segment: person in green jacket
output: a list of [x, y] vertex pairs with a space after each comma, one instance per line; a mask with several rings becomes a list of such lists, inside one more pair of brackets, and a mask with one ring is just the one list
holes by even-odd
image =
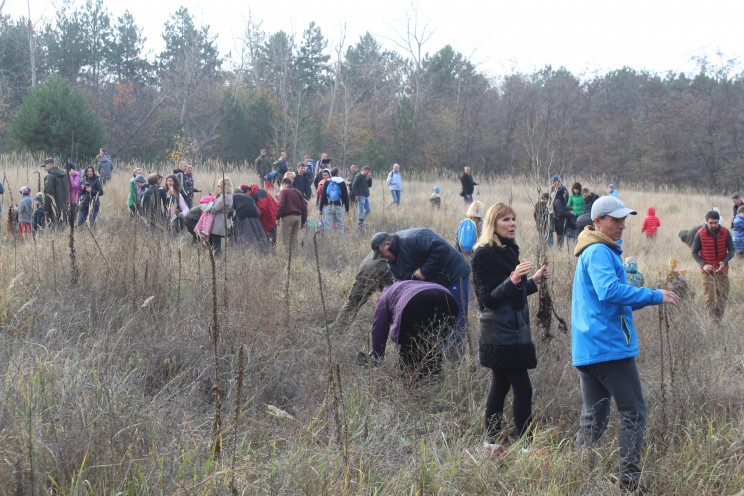
[[130, 214], [133, 218], [136, 214], [136, 209], [138, 205], [138, 201], [139, 197], [138, 192], [138, 187], [143, 185], [136, 182], [138, 176], [140, 176], [144, 179], [143, 183], [146, 184], [146, 180], [143, 175], [143, 169], [138, 167], [133, 170], [133, 175], [131, 180], [130, 178], [129, 189], [129, 194], [127, 200], [127, 206], [130, 211]]
[[53, 226], [59, 226], [66, 222], [66, 208], [68, 200], [69, 190], [69, 181], [67, 176], [63, 170], [57, 166], [57, 161], [52, 158], [47, 158], [41, 166], [47, 171], [47, 175], [44, 180], [43, 192], [44, 194], [44, 211], [47, 219], [51, 221]]
[[572, 186], [570, 195], [567, 204], [568, 207], [572, 209], [574, 213], [577, 217], [583, 213], [585, 209], [585, 199], [582, 193], [582, 185], [576, 181]]

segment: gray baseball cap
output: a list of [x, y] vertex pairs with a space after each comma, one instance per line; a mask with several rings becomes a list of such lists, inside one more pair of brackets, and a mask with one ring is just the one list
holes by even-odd
[[385, 232], [378, 232], [372, 237], [371, 242], [371, 248], [376, 254], [374, 258], [376, 258], [379, 256], [379, 252], [378, 248], [385, 240], [389, 235]]
[[609, 215], [615, 218], [623, 218], [629, 215], [637, 215], [637, 212], [629, 208], [627, 208], [623, 202], [617, 198], [612, 196], [602, 196], [593, 203], [591, 210], [591, 215], [592, 219]]

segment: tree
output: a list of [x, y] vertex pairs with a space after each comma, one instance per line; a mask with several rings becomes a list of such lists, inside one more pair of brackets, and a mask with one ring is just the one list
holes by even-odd
[[104, 129], [100, 120], [90, 109], [88, 100], [81, 90], [72, 86], [59, 76], [53, 75], [43, 84], [29, 91], [10, 127], [11, 140], [8, 145], [9, 150], [24, 150], [62, 156], [69, 154], [76, 154], [83, 157], [94, 157], [104, 142]]
[[120, 83], [128, 83], [143, 84], [149, 82], [152, 77], [152, 66], [148, 60], [142, 56], [146, 38], [142, 36], [142, 29], [135, 24], [132, 14], [127, 10], [117, 21], [113, 35], [110, 40], [108, 51], [109, 55], [106, 65], [107, 71]]

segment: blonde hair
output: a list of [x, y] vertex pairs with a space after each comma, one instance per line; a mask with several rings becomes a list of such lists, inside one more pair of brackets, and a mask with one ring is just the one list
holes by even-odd
[[485, 211], [485, 207], [482, 202], [478, 201], [474, 201], [467, 210], [466, 217], [475, 218], [483, 218]]
[[473, 249], [483, 246], [493, 246], [494, 244], [500, 247], [504, 246], [500, 241], [495, 233], [497, 221], [502, 218], [508, 215], [512, 215], [516, 217], [516, 214], [512, 207], [502, 202], [500, 202], [491, 206], [486, 213], [480, 238], [478, 240]]
[[232, 194], [233, 192], [233, 186], [231, 181], [229, 177], [225, 177], [220, 179], [219, 178], [217, 185], [222, 187], [222, 192], [225, 194]]
[[283, 178], [287, 178], [291, 180], [293, 182], [296, 176], [295, 172], [289, 171], [288, 172], [287, 171], [283, 177]]

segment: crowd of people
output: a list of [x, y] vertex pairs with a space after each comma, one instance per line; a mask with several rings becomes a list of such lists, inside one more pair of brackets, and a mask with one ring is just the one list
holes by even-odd
[[[529, 440], [532, 432], [532, 387], [528, 371], [538, 366], [538, 356], [531, 336], [529, 298], [551, 276], [547, 265], [523, 260], [516, 242], [517, 216], [512, 206], [499, 202], [488, 207], [473, 199], [476, 183], [468, 166], [460, 178], [467, 214], [457, 230], [455, 246], [428, 228], [410, 228], [393, 233], [379, 232], [370, 237], [370, 252], [362, 261], [346, 301], [331, 328], [340, 333], [353, 322], [361, 307], [377, 292], [382, 292], [375, 305], [371, 336], [371, 350], [365, 362], [375, 368], [385, 357], [388, 339], [396, 343], [401, 365], [413, 382], [441, 374], [444, 359], [457, 360], [464, 352], [471, 287], [478, 307], [480, 364], [491, 371], [491, 386], [485, 401], [485, 449], [489, 455], [504, 457], [504, 404], [510, 390], [513, 394], [512, 410], [517, 436]], [[595, 446], [607, 427], [613, 397], [618, 411], [619, 482], [624, 489], [641, 492], [641, 450], [647, 412], [635, 359], [639, 352], [632, 312], [648, 305], [679, 304], [679, 295], [670, 289], [649, 289], [634, 259], [622, 260], [622, 238], [627, 216], [638, 214], [623, 203], [612, 183], [601, 197], [575, 181], [569, 190], [553, 175], [550, 188], [535, 205], [534, 216], [541, 242], [549, 248], [571, 240], [577, 262], [573, 282], [571, 314], [572, 363], [578, 373], [583, 401], [576, 444], [579, 449]], [[131, 215], [150, 229], [176, 233], [183, 230], [218, 254], [225, 238], [266, 251], [276, 246], [278, 234], [287, 250], [297, 251], [299, 233], [309, 225], [331, 232], [344, 233], [344, 220], [356, 202], [357, 230], [363, 229], [370, 212], [371, 167], [352, 166], [346, 181], [325, 153], [315, 162], [307, 156], [291, 171], [284, 152], [272, 163], [264, 149], [254, 163], [262, 184], [234, 185], [229, 177], [218, 178], [216, 195], [204, 194], [196, 203], [193, 167], [183, 160], [168, 177], [133, 169], [126, 203]], [[63, 170], [52, 157], [44, 161], [44, 190], [32, 199], [30, 187], [24, 185], [17, 210], [20, 236], [69, 223], [95, 225], [106, 182], [112, 178], [113, 162], [102, 148], [97, 169], [90, 165], [80, 173], [68, 159]], [[722, 319], [729, 290], [728, 265], [735, 254], [744, 259], [744, 203], [734, 194], [731, 228], [723, 227], [719, 211], [707, 212], [704, 224], [685, 233], [694, 260], [699, 263], [706, 308], [715, 321]], [[385, 179], [395, 205], [400, 206], [402, 186], [399, 164], [394, 164]], [[652, 244], [662, 223], [651, 206], [640, 230]], [[433, 208], [442, 205], [437, 185], [430, 199]], [[314, 191], [319, 223], [311, 220]], [[275, 199], [272, 193], [276, 182], [279, 188]]]

